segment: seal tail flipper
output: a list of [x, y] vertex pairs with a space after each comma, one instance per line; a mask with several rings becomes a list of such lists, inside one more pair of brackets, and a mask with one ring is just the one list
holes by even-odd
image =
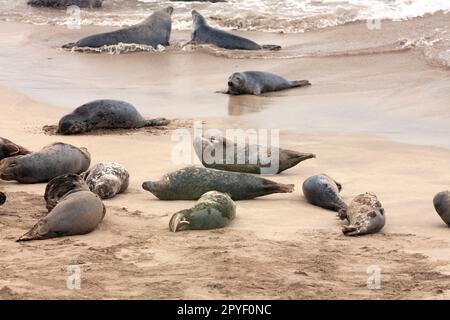
[[296, 81], [292, 81], [294, 87], [300, 87], [309, 86], [312, 84], [307, 80], [294, 80]]
[[316, 155], [311, 153], [303, 153], [294, 151], [286, 150], [287, 158], [288, 156], [288, 161], [287, 165], [281, 165], [283, 161], [280, 161], [280, 167], [278, 173], [280, 173], [299, 164], [299, 163], [309, 159], [316, 158]]
[[74, 49], [72, 48], [76, 47], [76, 43], [69, 43], [65, 44], [61, 47], [64, 49]]
[[186, 210], [184, 210], [174, 214], [171, 219], [169, 223], [169, 229], [173, 232], [182, 231], [180, 230], [186, 229], [189, 224], [190, 224], [189, 221], [187, 221], [183, 212]]
[[265, 50], [274, 51], [278, 51], [282, 49], [282, 47], [278, 45], [261, 45], [261, 49]]
[[47, 239], [51, 237], [50, 235], [49, 228], [45, 220], [40, 220], [32, 227], [30, 231], [29, 231], [19, 238], [16, 242], [20, 242], [36, 240], [40, 240]]
[[145, 127], [156, 126], [167, 126], [170, 122], [171, 121], [165, 118], [154, 118], [156, 119], [146, 120]]
[[264, 179], [264, 190], [266, 195], [274, 193], [292, 193], [294, 190], [294, 184], [283, 184], [279, 183], [266, 179]]

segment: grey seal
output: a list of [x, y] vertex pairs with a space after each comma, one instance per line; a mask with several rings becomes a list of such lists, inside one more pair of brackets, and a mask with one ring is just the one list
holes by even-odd
[[169, 225], [170, 230], [173, 232], [188, 230], [205, 230], [222, 228], [228, 225], [236, 216], [236, 206], [232, 199], [226, 194], [215, 191], [211, 191], [204, 194], [192, 208], [180, 211], [174, 214], [171, 219]]
[[138, 44], [151, 46], [156, 49], [159, 45], [168, 46], [171, 32], [172, 24], [171, 16], [173, 12], [173, 7], [170, 6], [155, 12], [149, 17], [140, 23], [129, 27], [106, 33], [98, 34], [86, 37], [77, 42], [64, 45], [63, 48], [68, 49], [75, 47], [85, 47], [96, 48], [111, 45], [116, 45], [120, 43], [131, 44]]
[[67, 190], [66, 194], [62, 195], [46, 217], [41, 219], [25, 234], [17, 240], [17, 242], [35, 240], [41, 240], [72, 235], [81, 235], [89, 233], [96, 229], [98, 225], [104, 218], [106, 210], [100, 198], [83, 186], [77, 187], [79, 180], [72, 175], [65, 177], [70, 180], [75, 179], [73, 189], [67, 188], [68, 184], [64, 182], [64, 177], [59, 178], [57, 182], [53, 182], [52, 190], [54, 194], [58, 193], [58, 185], [62, 184], [62, 190]]
[[62, 198], [69, 192], [73, 190], [85, 190], [89, 191], [89, 188], [82, 177], [76, 174], [66, 174], [57, 177], [51, 180], [46, 186], [44, 197], [46, 203], [46, 207], [49, 212], [55, 207], [60, 200]]
[[208, 25], [205, 18], [197, 11], [193, 9], [192, 14], [194, 23], [190, 43], [195, 44], [211, 44], [221, 48], [228, 49], [251, 50], [260, 50], [264, 49], [273, 50], [280, 50], [282, 47], [275, 45], [260, 45], [248, 39], [235, 35], [231, 33], [214, 28]]
[[103, 0], [27, 0], [27, 4], [31, 6], [44, 7], [62, 8], [66, 8], [70, 6], [77, 6], [81, 8], [98, 8], [102, 6], [102, 4]]
[[312, 84], [307, 80], [297, 80], [291, 81], [272, 73], [257, 71], [247, 71], [245, 72], [240, 72], [234, 73], [229, 77], [228, 84], [228, 90], [226, 93], [233, 95], [251, 94], [252, 95], [260, 95], [267, 92], [271, 92], [294, 88], [308, 86]]
[[31, 153], [27, 149], [21, 146], [16, 144], [5, 138], [0, 137], [0, 160], [10, 157], [20, 155], [25, 155]]
[[0, 206], [4, 204], [6, 201], [6, 195], [2, 192], [0, 192]]
[[439, 193], [434, 197], [433, 202], [435, 209], [444, 222], [450, 227], [450, 192], [448, 191], [444, 191]]
[[[303, 153], [274, 147], [265, 149], [258, 145], [251, 145], [246, 143], [242, 145], [221, 136], [212, 136], [210, 137], [197, 137], [194, 141], [194, 148], [199, 159], [205, 167], [221, 170], [239, 172], [243, 172], [256, 174], [267, 173], [278, 174], [296, 165], [305, 160], [317, 157], [311, 153]], [[215, 152], [218, 148], [220, 157], [217, 162], [215, 156]], [[270, 158], [274, 163], [267, 163], [263, 157]], [[227, 149], [233, 153], [227, 160]], [[261, 150], [265, 150], [265, 155]]]
[[312, 204], [329, 210], [338, 211], [347, 207], [345, 203], [339, 193], [342, 189], [342, 185], [334, 180], [326, 174], [321, 174], [310, 177], [304, 181], [303, 186], [303, 193], [307, 201]]
[[244, 173], [229, 172], [212, 169], [200, 168], [191, 166], [165, 175], [158, 181], [148, 181], [143, 183], [143, 189], [147, 190], [161, 200], [197, 200], [205, 193], [211, 191], [216, 191], [229, 194], [233, 200], [243, 200], [250, 199], [275, 193], [292, 193], [294, 188], [293, 184], [282, 184], [263, 178]]
[[385, 226], [385, 211], [377, 197], [374, 193], [366, 193], [356, 196], [348, 207], [340, 210], [338, 215], [343, 220], [348, 219], [349, 224], [343, 227], [342, 232], [347, 236], [354, 236], [377, 233]]
[[112, 198], [118, 194], [123, 192], [129, 187], [129, 173], [125, 167], [120, 164], [113, 162], [106, 163], [100, 163], [91, 168], [85, 173], [83, 175], [86, 182], [90, 190], [102, 199]]
[[77, 108], [71, 113], [61, 118], [58, 125], [58, 133], [65, 135], [79, 134], [98, 129], [115, 129], [140, 128], [150, 126], [161, 126], [166, 125], [170, 122], [163, 118], [147, 120], [138, 112], [134, 106], [126, 102], [118, 100], [96, 100], [85, 104]]
[[78, 174], [88, 170], [90, 163], [90, 155], [86, 148], [78, 148], [72, 145], [58, 142], [47, 146], [41, 150], [27, 155], [16, 156], [4, 159], [0, 163], [0, 178], [4, 180], [15, 180], [21, 183], [32, 183], [47, 182], [56, 177], [64, 174], [73, 173]]

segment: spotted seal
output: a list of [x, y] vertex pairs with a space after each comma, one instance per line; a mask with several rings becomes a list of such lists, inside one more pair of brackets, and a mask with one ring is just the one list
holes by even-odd
[[122, 193], [129, 187], [129, 174], [126, 168], [120, 164], [113, 162], [108, 162], [106, 163], [100, 163], [91, 168], [85, 173], [83, 175], [86, 182], [90, 190], [99, 196], [103, 199], [113, 198], [116, 194]]
[[321, 174], [310, 177], [304, 181], [303, 186], [303, 193], [307, 201], [312, 204], [329, 210], [338, 211], [346, 208], [346, 205], [339, 193], [342, 189], [342, 185], [334, 180], [326, 174]]

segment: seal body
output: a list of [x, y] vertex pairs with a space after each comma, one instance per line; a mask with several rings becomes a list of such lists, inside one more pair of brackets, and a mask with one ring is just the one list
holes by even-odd
[[93, 35], [82, 39], [75, 43], [70, 43], [63, 46], [63, 48], [70, 49], [74, 47], [85, 47], [96, 48], [111, 45], [116, 45], [120, 43], [131, 44], [138, 44], [151, 46], [156, 49], [159, 45], [168, 46], [171, 32], [172, 23], [171, 16], [173, 12], [173, 7], [167, 7], [167, 8], [154, 12], [150, 17], [136, 25], [121, 29], [111, 32]]
[[328, 175], [322, 174], [310, 177], [304, 181], [303, 186], [303, 193], [307, 201], [312, 204], [329, 210], [338, 211], [346, 208], [346, 205], [339, 193], [342, 189], [342, 185], [331, 178]]
[[5, 138], [0, 137], [0, 160], [10, 157], [20, 155], [25, 155], [30, 153], [31, 152], [21, 146], [16, 144]]
[[129, 185], [129, 174], [126, 168], [120, 164], [112, 162], [107, 163], [100, 163], [91, 168], [84, 174], [84, 178], [90, 190], [101, 198], [104, 199], [112, 198], [116, 195], [125, 191]]
[[437, 212], [444, 222], [450, 227], [450, 192], [448, 191], [444, 191], [439, 193], [435, 196], [433, 200], [434, 206]]
[[275, 193], [292, 193], [295, 185], [287, 184], [282, 184], [266, 179], [243, 173], [230, 172], [196, 167], [188, 167], [165, 175], [158, 181], [148, 181], [143, 183], [143, 188], [162, 200], [197, 200], [205, 193], [211, 191], [216, 191], [229, 194], [233, 200], [241, 200], [250, 199]]
[[2, 192], [0, 192], [0, 206], [4, 204], [6, 201], [6, 195]]
[[289, 81], [278, 75], [266, 72], [254, 71], [249, 71], [245, 72], [239, 72], [231, 75], [228, 81], [228, 93], [234, 95], [248, 94], [255, 95], [259, 95], [263, 93], [283, 90], [293, 88], [307, 86], [311, 85], [308, 80], [303, 80]]
[[192, 10], [192, 15], [194, 23], [191, 38], [191, 43], [207, 44], [211, 44], [221, 48], [228, 49], [251, 50], [259, 50], [263, 49], [278, 50], [282, 48], [280, 46], [272, 45], [264, 45], [262, 46], [248, 39], [235, 35], [231, 33], [210, 27], [207, 23], [205, 18], [201, 14], [195, 10]]
[[59, 122], [58, 129], [58, 133], [65, 135], [77, 134], [87, 132], [98, 129], [139, 128], [147, 126], [154, 126], [165, 125], [169, 122], [164, 118], [147, 120], [138, 112], [134, 106], [126, 102], [117, 100], [97, 100], [83, 105], [77, 108], [71, 113], [63, 117]]
[[49, 213], [66, 194], [73, 190], [85, 190], [90, 191], [87, 185], [81, 176], [77, 174], [66, 174], [57, 177], [53, 179], [47, 184], [45, 189], [44, 198], [46, 202], [46, 207]]
[[[213, 136], [208, 138], [204, 137], [195, 139], [194, 144], [194, 148], [198, 157], [205, 167], [215, 169], [228, 171], [252, 173], [256, 174], [267, 173], [275, 174], [280, 173], [290, 168], [307, 159], [315, 158], [315, 155], [311, 153], [303, 153], [274, 147], [272, 148], [263, 148], [259, 145], [239, 144], [220, 136]], [[216, 159], [216, 152], [218, 157]]]
[[98, 8], [102, 6], [102, 4], [103, 0], [28, 0], [27, 4], [31, 6], [44, 7], [62, 8], [66, 8], [70, 6], [77, 6], [81, 8]]
[[169, 227], [172, 232], [187, 230], [204, 230], [222, 228], [228, 225], [236, 216], [236, 206], [232, 199], [226, 194], [215, 191], [210, 191], [201, 196], [195, 206], [190, 209], [180, 211], [174, 214], [170, 220]]
[[371, 193], [366, 193], [357, 196], [347, 208], [340, 210], [339, 216], [342, 220], [347, 219], [349, 224], [342, 229], [343, 233], [348, 236], [355, 236], [376, 233], [380, 231], [385, 226], [385, 214], [384, 209], [375, 194]]
[[90, 164], [90, 155], [86, 148], [78, 148], [69, 144], [59, 143], [55, 143], [45, 147], [41, 150], [27, 155], [11, 157], [4, 159], [0, 162], [0, 178], [4, 180], [15, 180], [21, 183], [32, 183], [47, 182], [60, 175], [71, 173], [79, 174], [87, 170]]

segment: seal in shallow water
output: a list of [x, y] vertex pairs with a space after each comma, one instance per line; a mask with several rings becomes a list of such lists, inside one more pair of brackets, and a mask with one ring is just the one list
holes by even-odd
[[207, 23], [205, 18], [201, 14], [194, 9], [192, 12], [193, 22], [193, 29], [190, 43], [195, 44], [211, 44], [221, 48], [228, 49], [251, 50], [259, 50], [263, 49], [274, 50], [280, 50], [282, 47], [275, 45], [260, 45], [248, 39], [235, 35], [231, 33], [210, 27]]
[[140, 128], [150, 126], [161, 126], [166, 125], [170, 122], [163, 118], [147, 120], [138, 112], [134, 106], [126, 102], [117, 100], [97, 100], [83, 105], [77, 108], [71, 113], [63, 117], [59, 122], [58, 129], [58, 133], [65, 135], [77, 134], [99, 129]]
[[229, 194], [233, 200], [243, 200], [250, 199], [275, 193], [292, 193], [295, 185], [289, 184], [281, 184], [270, 180], [244, 173], [239, 173], [194, 167], [188, 167], [165, 175], [158, 181], [148, 181], [143, 183], [143, 188], [153, 194], [161, 200], [197, 200], [205, 193], [211, 191], [216, 191]]
[[148, 18], [139, 24], [111, 32], [93, 35], [82, 39], [75, 43], [70, 43], [63, 46], [63, 48], [68, 49], [75, 47], [85, 47], [96, 48], [111, 45], [116, 45], [120, 43], [131, 44], [138, 44], [151, 46], [156, 49], [159, 45], [168, 46], [171, 32], [171, 24], [172, 26], [171, 16], [173, 12], [173, 7], [169, 7], [155, 12]]
[[193, 208], [180, 211], [174, 214], [171, 219], [169, 225], [170, 230], [173, 232], [188, 230], [204, 230], [222, 228], [228, 225], [236, 216], [236, 206], [232, 199], [226, 194], [215, 191], [211, 191], [203, 194]]
[[16, 144], [5, 138], [0, 137], [0, 160], [10, 157], [20, 155], [25, 155], [30, 153], [31, 152], [17, 144]]
[[433, 202], [435, 209], [444, 222], [450, 227], [450, 192], [448, 191], [444, 191], [439, 193], [434, 197]]
[[90, 190], [101, 198], [104, 199], [112, 198], [116, 195], [125, 191], [129, 185], [129, 174], [125, 167], [120, 164], [112, 162], [107, 163], [99, 163], [84, 173], [84, 178]]
[[343, 227], [342, 231], [347, 236], [354, 236], [377, 233], [385, 226], [385, 214], [384, 209], [375, 194], [371, 193], [366, 193], [357, 196], [350, 204], [348, 207], [339, 211], [339, 217], [343, 220], [348, 219], [349, 224]]
[[103, 0], [28, 0], [27, 4], [31, 6], [46, 7], [61, 8], [65, 8], [71, 6], [77, 6], [81, 8], [98, 8], [102, 6], [102, 4]]
[[304, 181], [303, 186], [303, 193], [307, 201], [312, 204], [329, 210], [338, 211], [346, 208], [346, 205], [339, 193], [342, 189], [342, 185], [331, 178], [328, 175], [322, 174], [310, 177]]
[[[79, 185], [79, 181], [77, 177], [73, 175], [68, 175], [63, 177], [56, 177], [57, 181], [52, 182], [52, 194], [60, 196], [55, 205], [47, 216], [39, 220], [32, 229], [17, 240], [18, 241], [42, 240], [52, 238], [73, 235], [79, 235], [86, 234], [93, 231], [103, 219], [105, 214], [106, 210], [100, 198], [82, 185]], [[72, 189], [66, 187], [72, 184], [74, 189]], [[66, 194], [61, 193], [67, 190]], [[67, 178], [69, 182], [64, 181]], [[61, 185], [61, 189], [57, 188]]]
[[58, 142], [45, 147], [40, 151], [29, 154], [7, 158], [0, 161], [0, 178], [4, 180], [15, 180], [21, 183], [32, 183], [47, 182], [56, 177], [65, 174], [72, 173], [79, 174], [87, 170], [90, 164], [90, 155], [86, 148], [78, 148], [71, 145]]
[[228, 93], [234, 95], [248, 94], [259, 95], [263, 93], [283, 90], [311, 85], [308, 80], [301, 80], [291, 81], [284, 79], [284, 78], [272, 73], [256, 71], [249, 71], [245, 72], [238, 72], [231, 75], [228, 81]]

